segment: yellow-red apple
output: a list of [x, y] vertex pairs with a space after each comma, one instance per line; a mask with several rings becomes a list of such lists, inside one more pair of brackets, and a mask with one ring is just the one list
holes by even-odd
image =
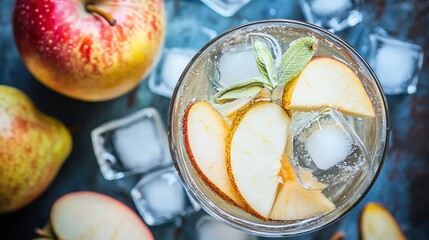
[[17, 0], [14, 10], [14, 33], [17, 46], [25, 64], [32, 74], [41, 82], [52, 89], [70, 97], [90, 101], [100, 101], [110, 99], [121, 95], [135, 87], [148, 73], [157, 61], [160, 50], [163, 44], [165, 25], [165, 17], [163, 0], [65, 0], [58, 1], [48, 0]]

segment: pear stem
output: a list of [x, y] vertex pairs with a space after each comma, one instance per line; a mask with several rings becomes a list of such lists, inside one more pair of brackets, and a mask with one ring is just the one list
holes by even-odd
[[102, 17], [108, 22], [111, 27], [112, 25], [112, 27], [116, 25], [116, 19], [110, 14], [106, 12], [105, 12], [96, 6], [92, 4], [87, 4], [86, 3], [85, 8], [87, 12], [96, 14]]

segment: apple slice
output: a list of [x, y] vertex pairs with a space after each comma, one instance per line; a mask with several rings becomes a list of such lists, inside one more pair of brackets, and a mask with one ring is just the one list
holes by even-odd
[[375, 116], [374, 109], [370, 99], [362, 83], [356, 74], [348, 66], [341, 62], [332, 58], [326, 57], [317, 57], [310, 61], [298, 77], [286, 84], [283, 93], [283, 105], [287, 110], [308, 111], [318, 110], [324, 107], [332, 107], [337, 108], [343, 113], [359, 117], [367, 117], [371, 118]]
[[362, 240], [383, 239], [406, 239], [405, 235], [404, 235], [395, 219], [387, 209], [381, 205], [376, 203], [368, 203], [364, 208], [361, 214], [360, 221], [360, 232]]
[[188, 106], [186, 110], [182, 127], [185, 140], [185, 147], [190, 160], [201, 177], [211, 188], [223, 198], [233, 204], [240, 205], [241, 203], [229, 180], [226, 167], [226, 138], [230, 129], [222, 117], [209, 103], [201, 101], [192, 103]]
[[287, 130], [290, 120], [285, 110], [275, 103], [269, 102], [257, 102], [252, 104], [237, 115], [232, 124], [232, 128], [227, 139], [227, 166], [230, 179], [234, 187], [243, 203], [243, 208], [247, 211], [262, 219], [267, 219], [272, 207], [276, 194], [279, 181], [279, 172], [281, 168], [281, 159], [285, 148], [286, 142]]
[[304, 219], [308, 218], [324, 213], [334, 210], [335, 206], [324, 194], [319, 191], [313, 191], [304, 189], [298, 181], [294, 180], [292, 181], [286, 181], [281, 188], [276, 198], [274, 205], [270, 214], [269, 218], [273, 220], [293, 220]]
[[53, 230], [58, 239], [91, 239], [95, 240], [114, 239], [136, 239], [153, 240], [154, 238], [150, 231], [140, 218], [128, 207], [122, 203], [108, 196], [93, 192], [75, 192], [63, 196], [56, 201], [52, 208], [50, 218]]

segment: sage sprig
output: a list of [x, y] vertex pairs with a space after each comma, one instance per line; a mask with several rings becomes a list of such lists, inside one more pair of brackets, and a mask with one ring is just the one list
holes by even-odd
[[250, 97], [254, 96], [259, 93], [261, 89], [262, 89], [269, 84], [266, 79], [264, 79], [259, 77], [257, 78], [252, 78], [232, 85], [225, 89], [220, 91], [215, 95], [215, 99], [216, 103], [221, 103], [221, 104], [233, 101], [240, 98], [246, 97]]
[[274, 61], [272, 56], [270, 52], [267, 48], [265, 44], [257, 40], [254, 44], [255, 57], [257, 66], [260, 73], [262, 77], [266, 79], [272, 86], [274, 82], [275, 81], [274, 76]]
[[317, 39], [309, 37], [304, 37], [292, 42], [290, 46], [283, 56], [278, 70], [277, 75], [278, 85], [283, 85], [298, 76], [313, 56], [317, 48]]
[[257, 95], [261, 89], [265, 88], [272, 92], [277, 86], [281, 86], [298, 76], [313, 56], [317, 49], [317, 39], [310, 37], [303, 37], [291, 43], [287, 51], [283, 55], [278, 69], [274, 69], [274, 62], [273, 57], [265, 44], [259, 41], [254, 42], [254, 50], [256, 63], [261, 76], [245, 80], [241, 82], [232, 85], [218, 92], [214, 97], [214, 101], [221, 104], [245, 97], [252, 97]]

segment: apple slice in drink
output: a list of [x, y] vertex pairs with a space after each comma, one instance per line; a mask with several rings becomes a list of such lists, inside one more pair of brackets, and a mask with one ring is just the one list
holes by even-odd
[[[335, 209], [335, 205], [322, 193], [319, 191], [313, 191], [304, 189], [298, 181], [296, 175], [290, 162], [286, 157], [282, 157], [282, 168], [279, 175], [282, 177], [284, 183], [280, 186], [271, 212], [268, 218], [275, 220], [295, 220], [308, 218], [323, 213], [328, 212]], [[304, 170], [301, 177], [308, 179], [306, 182], [312, 182], [316, 185], [322, 184], [313, 179], [313, 176], [311, 172]]]
[[192, 103], [186, 109], [182, 127], [184, 138], [185, 147], [190, 160], [201, 177], [213, 190], [226, 200], [236, 205], [241, 205], [241, 202], [231, 184], [228, 177], [226, 167], [226, 138], [230, 129], [220, 114], [207, 102], [200, 101]]
[[376, 203], [368, 203], [364, 208], [361, 214], [360, 219], [360, 231], [361, 239], [365, 240], [392, 239], [406, 239], [405, 235], [404, 235], [395, 219], [387, 209], [381, 205]]
[[59, 239], [117, 239], [121, 239], [126, 240], [131, 239], [154, 240], [153, 236], [150, 231], [140, 218], [126, 205], [108, 196], [93, 192], [75, 192], [63, 196], [56, 201], [52, 207], [50, 219], [53, 231]]
[[318, 110], [324, 107], [333, 107], [338, 109], [343, 113], [359, 117], [367, 117], [371, 118], [375, 116], [374, 109], [371, 101], [362, 83], [353, 70], [343, 63], [332, 58], [326, 57], [317, 57], [310, 61], [298, 77], [286, 84], [283, 93], [283, 105], [287, 110], [306, 111], [313, 111]]
[[276, 104], [271, 102], [257, 102], [242, 110], [233, 121], [232, 126], [227, 138], [227, 165], [229, 177], [236, 191], [243, 202], [243, 208], [247, 211], [262, 219], [267, 219], [273, 205], [276, 194], [279, 181], [279, 172], [281, 168], [281, 160], [286, 144], [287, 130], [290, 120], [285, 110]]
[[313, 191], [304, 189], [298, 181], [286, 181], [281, 188], [277, 196], [271, 212], [268, 218], [275, 220], [293, 220], [304, 219], [308, 218], [324, 213], [334, 210], [335, 206], [324, 194], [319, 191]]

